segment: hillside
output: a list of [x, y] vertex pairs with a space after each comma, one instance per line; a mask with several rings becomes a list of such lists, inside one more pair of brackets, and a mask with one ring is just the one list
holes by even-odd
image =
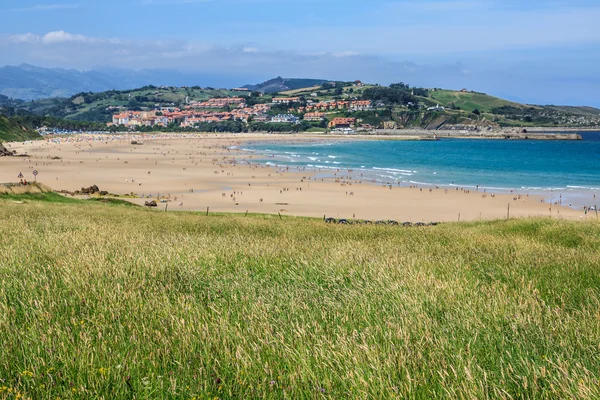
[[581, 223], [547, 219], [448, 224], [427, 228], [376, 226], [329, 226], [319, 220], [248, 215], [213, 215], [162, 212], [44, 195], [50, 203], [37, 202], [34, 194], [23, 198], [0, 194], [0, 264], [3, 268], [0, 289], [0, 356], [1, 396], [20, 394], [24, 398], [451, 398], [600, 398], [600, 359], [596, 350], [600, 339], [597, 316], [600, 297], [600, 225], [594, 221]]
[[491, 112], [493, 109], [506, 106], [521, 108], [525, 106], [518, 103], [508, 101], [481, 93], [466, 92], [445, 90], [430, 90], [428, 98], [446, 107], [453, 105], [465, 111], [473, 111], [477, 109], [482, 112]]
[[190, 102], [195, 101], [202, 101], [216, 97], [232, 97], [239, 96], [240, 92], [210, 88], [190, 87], [162, 87], [147, 86], [137, 89], [118, 91], [113, 90], [99, 93], [83, 92], [67, 98], [44, 99], [16, 104], [13, 102], [12, 106], [25, 110], [30, 113], [74, 120], [78, 121], [105, 122], [110, 122], [116, 107], [122, 107], [126, 109], [154, 108], [156, 104], [175, 107], [185, 105], [186, 100]]
[[0, 142], [22, 141], [25, 140], [36, 139], [40, 137], [38, 133], [30, 129], [23, 125], [17, 123], [4, 116], [0, 115]]
[[243, 87], [253, 91], [258, 91], [264, 93], [274, 93], [307, 88], [311, 88], [319, 86], [328, 81], [319, 79], [291, 79], [278, 77], [256, 85], [246, 85]]
[[[459, 129], [482, 129], [504, 127], [600, 127], [600, 110], [591, 107], [551, 106], [528, 105], [516, 103], [482, 93], [420, 88], [412, 88], [404, 84], [398, 84], [388, 87], [350, 82], [327, 82], [316, 80], [277, 78], [255, 86], [253, 92], [194, 86], [188, 87], [166, 87], [146, 86], [135, 89], [118, 91], [114, 90], [96, 93], [82, 92], [67, 98], [54, 98], [26, 102], [0, 96], [0, 114], [18, 112], [82, 122], [106, 123], [112, 121], [112, 115], [121, 110], [137, 111], [164, 108], [184, 108], [192, 102], [201, 102], [212, 98], [235, 97], [245, 97], [249, 106], [261, 103], [270, 103], [273, 97], [296, 97], [300, 100], [296, 107], [311, 102], [351, 101], [365, 99], [371, 100], [376, 107], [371, 110], [354, 113], [346, 111], [328, 112], [326, 118], [330, 120], [336, 117], [356, 117], [362, 123], [377, 128], [418, 128], [437, 129], [441, 127]], [[217, 127], [213, 125], [203, 128], [218, 131], [242, 131], [240, 124]], [[311, 85], [307, 87], [295, 88], [269, 94], [259, 94], [258, 91], [281, 90], [286, 83], [293, 87]], [[290, 112], [290, 108], [283, 105], [275, 108], [271, 114]], [[301, 128], [322, 131], [323, 127], [317, 124]], [[228, 111], [223, 109], [216, 109], [212, 111]], [[300, 111], [296, 116], [303, 117]], [[273, 128], [267, 126], [260, 129]]]

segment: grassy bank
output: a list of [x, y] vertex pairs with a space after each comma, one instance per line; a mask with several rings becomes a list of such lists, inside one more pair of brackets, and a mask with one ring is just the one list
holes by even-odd
[[600, 224], [544, 220], [530, 220], [439, 225], [431, 228], [363, 226], [329, 226], [317, 220], [261, 216], [206, 217], [202, 214], [157, 212], [145, 209], [89, 203], [60, 203], [28, 199], [26, 205], [0, 198], [0, 398], [16, 398], [17, 393], [27, 398], [293, 398], [600, 398]]
[[0, 143], [3, 142], [18, 141], [39, 139], [40, 138], [39, 134], [28, 127], [22, 125], [0, 114]]

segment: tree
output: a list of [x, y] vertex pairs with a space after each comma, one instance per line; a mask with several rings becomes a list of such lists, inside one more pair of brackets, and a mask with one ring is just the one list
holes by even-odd
[[481, 113], [478, 109], [474, 109], [473, 111], [473, 115], [474, 114], [479, 116]]
[[396, 89], [408, 91], [410, 87], [409, 86], [409, 85], [402, 82], [394, 84], [391, 84], [389, 87], [393, 89]]

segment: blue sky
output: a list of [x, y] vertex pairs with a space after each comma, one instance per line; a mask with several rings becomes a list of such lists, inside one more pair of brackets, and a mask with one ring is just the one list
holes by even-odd
[[473, 89], [532, 103], [577, 104], [600, 105], [600, 0], [448, 0], [120, 0], [87, 1], [69, 0], [0, 0], [3, 23], [0, 27], [0, 65], [27, 63], [47, 67], [88, 69], [106, 66], [132, 69], [159, 68], [206, 73], [207, 79], [214, 74], [226, 75], [233, 85], [249, 83], [245, 79], [264, 80], [275, 76], [359, 80], [386, 84], [402, 80], [415, 85]]

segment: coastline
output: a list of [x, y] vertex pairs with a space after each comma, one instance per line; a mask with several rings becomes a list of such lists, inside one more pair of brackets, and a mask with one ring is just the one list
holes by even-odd
[[510, 206], [510, 217], [547, 216], [573, 219], [592, 218], [579, 210], [544, 203], [541, 196], [515, 193], [493, 195], [466, 189], [449, 190], [423, 186], [415, 188], [383, 186], [360, 180], [343, 171], [329, 179], [320, 177], [317, 171], [302, 171], [265, 165], [258, 160], [264, 157], [259, 154], [251, 154], [232, 148], [246, 143], [271, 142], [284, 144], [296, 141], [308, 141], [355, 140], [359, 137], [313, 135], [215, 134], [193, 135], [135, 135], [144, 141], [143, 145], [130, 144], [132, 136], [72, 136], [39, 142], [11, 143], [10, 148], [29, 154], [30, 158], [17, 158], [7, 157], [0, 159], [0, 182], [14, 181], [19, 171], [29, 177], [33, 168], [39, 169], [38, 180], [57, 191], [64, 190], [71, 192], [94, 185], [110, 193], [136, 196], [125, 200], [142, 205], [149, 199], [166, 202], [170, 211], [182, 210], [195, 211], [211, 210], [217, 212], [247, 212], [317, 217], [420, 222], [434, 222], [506, 218]]

